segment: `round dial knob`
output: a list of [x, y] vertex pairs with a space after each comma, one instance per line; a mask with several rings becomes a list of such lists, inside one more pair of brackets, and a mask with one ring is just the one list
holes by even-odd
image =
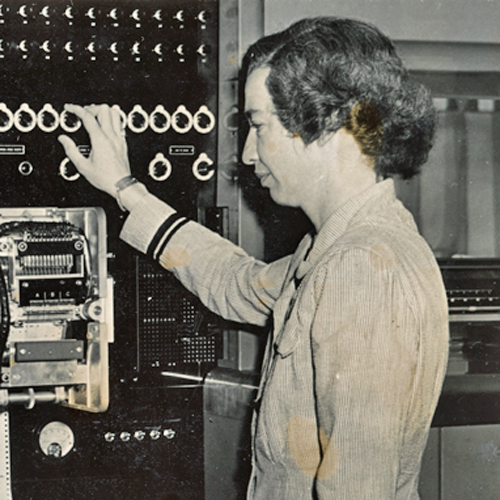
[[141, 105], [135, 105], [131, 111], [128, 116], [128, 128], [134, 132], [139, 133], [144, 132], [148, 128], [149, 122], [149, 116], [144, 110]]
[[193, 125], [196, 131], [202, 134], [206, 134], [210, 132], [214, 128], [215, 124], [215, 118], [212, 112], [203, 104], [199, 109], [194, 116]]
[[73, 182], [77, 180], [80, 176], [80, 174], [74, 165], [69, 159], [70, 158], [65, 158], [61, 163], [59, 168], [59, 172], [62, 177], [67, 181]]
[[0, 103], [0, 132], [5, 132], [9, 130], [12, 126], [14, 122], [14, 115], [10, 109], [9, 109], [5, 103]]
[[172, 128], [178, 133], [183, 134], [188, 132], [192, 128], [193, 124], [193, 117], [184, 105], [180, 105], [177, 109], [172, 116]]
[[167, 131], [170, 127], [171, 123], [171, 118], [169, 114], [166, 110], [163, 105], [157, 105], [153, 112], [151, 113], [149, 121], [151, 129], [157, 133], [163, 133]]
[[36, 126], [37, 122], [37, 118], [36, 114], [30, 107], [27, 103], [23, 103], [18, 110], [14, 113], [14, 124], [17, 129], [22, 132], [29, 132], [33, 130]]
[[149, 163], [149, 174], [154, 180], [159, 181], [163, 181], [167, 179], [171, 175], [172, 167], [170, 161], [161, 153], [157, 153], [153, 160]]
[[198, 180], [202, 181], [206, 181], [210, 179], [214, 175], [215, 171], [213, 167], [214, 163], [208, 156], [206, 153], [201, 153], [197, 159], [193, 164], [192, 170], [194, 175]]
[[37, 122], [40, 129], [45, 132], [52, 132], [56, 130], [59, 125], [59, 115], [57, 111], [53, 107], [51, 104], [47, 103], [43, 107], [39, 112], [37, 118]]
[[81, 122], [77, 116], [73, 113], [66, 111], [68, 110], [63, 110], [60, 116], [60, 124], [61, 128], [67, 132], [74, 132], [78, 130], [81, 126]]

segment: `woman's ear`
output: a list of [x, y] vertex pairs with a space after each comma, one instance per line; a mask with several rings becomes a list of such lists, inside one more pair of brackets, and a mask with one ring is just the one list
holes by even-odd
[[373, 160], [375, 162], [381, 148], [384, 132], [381, 114], [375, 105], [368, 101], [359, 101], [352, 107], [350, 112], [344, 123], [344, 128], [353, 135], [361, 148], [362, 153]]

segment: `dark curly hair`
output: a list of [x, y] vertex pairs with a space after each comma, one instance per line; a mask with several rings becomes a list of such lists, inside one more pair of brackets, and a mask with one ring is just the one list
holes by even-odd
[[353, 134], [363, 153], [372, 159], [376, 173], [384, 178], [397, 175], [405, 179], [417, 174], [427, 159], [435, 131], [436, 116], [429, 91], [421, 84], [411, 79], [396, 52], [393, 43], [373, 25], [356, 20], [331, 17], [320, 17], [301, 20], [283, 31], [260, 39], [248, 49], [243, 62], [243, 78], [258, 67], [269, 67], [270, 71], [266, 84], [281, 123], [292, 134], [300, 136], [306, 145], [342, 127]]

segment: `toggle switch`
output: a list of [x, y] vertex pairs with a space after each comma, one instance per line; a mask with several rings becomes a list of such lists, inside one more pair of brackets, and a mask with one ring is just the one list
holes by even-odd
[[141, 13], [139, 9], [134, 9], [130, 16], [133, 19], [137, 22], [140, 22], [141, 20]]
[[72, 22], [74, 18], [74, 14], [73, 7], [72, 5], [68, 5], [65, 9], [63, 15], [65, 17], [70, 21], [70, 23]]
[[48, 40], [44, 40], [40, 45], [40, 49], [44, 52], [45, 56], [45, 59], [50, 59], [50, 55], [52, 51], [52, 41], [47, 39]]
[[30, 13], [30, 7], [26, 4], [24, 4], [20, 6], [17, 12], [17, 13], [21, 18], [25, 24], [29, 21], [28, 20]]
[[203, 57], [207, 57], [210, 54], [211, 50], [210, 46], [209, 46], [205, 44], [202, 44], [198, 47], [197, 52], [198, 54]]
[[152, 52], [156, 53], [159, 56], [163, 56], [163, 44], [161, 43], [157, 43], [152, 50]]
[[174, 19], [175, 19], [182, 23], [183, 22], [184, 22], [185, 15], [184, 14], [184, 10], [180, 10], [174, 15]]
[[94, 6], [87, 9], [84, 15], [84, 17], [88, 18], [89, 22], [90, 27], [96, 27], [97, 25], [97, 21], [99, 13], [99, 12], [98, 8]]
[[97, 46], [95, 40], [90, 41], [85, 47], [86, 52], [87, 50], [95, 59], [95, 55], [97, 52]]
[[116, 56], [119, 54], [118, 42], [112, 42], [109, 46], [109, 51]]
[[203, 24], [205, 24], [208, 22], [209, 18], [209, 14], [206, 10], [202, 10], [197, 16], [197, 20]]
[[39, 14], [41, 17], [45, 19], [45, 23], [46, 25], [50, 25], [51, 15], [51, 8], [49, 5], [45, 5], [40, 11]]
[[95, 7], [91, 7], [86, 11], [85, 16], [86, 18], [87, 16], [90, 20], [95, 21], [97, 16], [96, 15], [96, 9]]
[[139, 41], [135, 41], [137, 42], [134, 42], [130, 50], [131, 54], [134, 56], [140, 56], [141, 54], [141, 44]]
[[114, 26], [117, 26], [119, 21], [121, 20], [121, 12], [117, 7], [113, 7], [109, 12], [107, 15], [111, 20]]
[[161, 23], [163, 20], [163, 14], [161, 9], [157, 9], [159, 10], [156, 10], [152, 17], [157, 20], [157, 21]]
[[24, 54], [26, 54], [29, 52], [28, 43], [26, 39], [24, 39], [20, 41], [18, 45], [18, 49]]
[[68, 54], [73, 54], [74, 50], [73, 43], [75, 42], [71, 41], [67, 41], [63, 46], [63, 51]]

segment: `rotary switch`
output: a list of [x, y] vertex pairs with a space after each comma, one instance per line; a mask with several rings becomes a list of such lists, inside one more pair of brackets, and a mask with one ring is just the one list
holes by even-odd
[[60, 125], [63, 130], [70, 133], [76, 132], [81, 126], [81, 122], [77, 116], [73, 113], [66, 111], [68, 110], [63, 110], [60, 116]]
[[10, 109], [9, 109], [5, 103], [0, 103], [0, 132], [6, 132], [11, 129], [14, 123], [14, 115]]
[[58, 112], [54, 109], [52, 105], [47, 102], [39, 112], [37, 116], [37, 120], [38, 126], [42, 131], [49, 133], [54, 131], [58, 128], [59, 124], [59, 116]]
[[196, 131], [201, 134], [206, 134], [212, 131], [215, 125], [215, 118], [212, 112], [208, 108], [208, 107], [203, 104], [195, 114], [193, 118], [193, 125]]
[[149, 116], [144, 110], [141, 105], [135, 105], [130, 113], [129, 112], [127, 123], [129, 129], [136, 133], [141, 133], [145, 131], [148, 127], [149, 123]]
[[70, 158], [65, 158], [61, 163], [59, 167], [59, 173], [66, 181], [73, 182], [79, 179], [80, 174], [74, 165], [69, 159]]
[[170, 161], [161, 153], [157, 153], [149, 165], [149, 175], [155, 180], [160, 182], [166, 180], [170, 176], [172, 171], [172, 167]]
[[22, 132], [26, 133], [32, 131], [36, 127], [37, 121], [37, 115], [30, 107], [27, 103], [23, 103], [20, 107], [14, 114], [14, 124], [17, 129]]
[[176, 132], [180, 134], [184, 134], [188, 132], [192, 128], [193, 124], [193, 117], [184, 105], [180, 105], [177, 109], [172, 116], [172, 127]]
[[203, 181], [207, 181], [212, 178], [215, 172], [213, 167], [214, 163], [206, 153], [201, 153], [198, 157], [193, 164], [192, 169], [193, 174], [198, 180]]
[[166, 110], [163, 105], [157, 105], [153, 112], [151, 114], [149, 118], [150, 127], [154, 132], [159, 133], [163, 133], [167, 131], [170, 127], [171, 123], [171, 118], [169, 114]]

